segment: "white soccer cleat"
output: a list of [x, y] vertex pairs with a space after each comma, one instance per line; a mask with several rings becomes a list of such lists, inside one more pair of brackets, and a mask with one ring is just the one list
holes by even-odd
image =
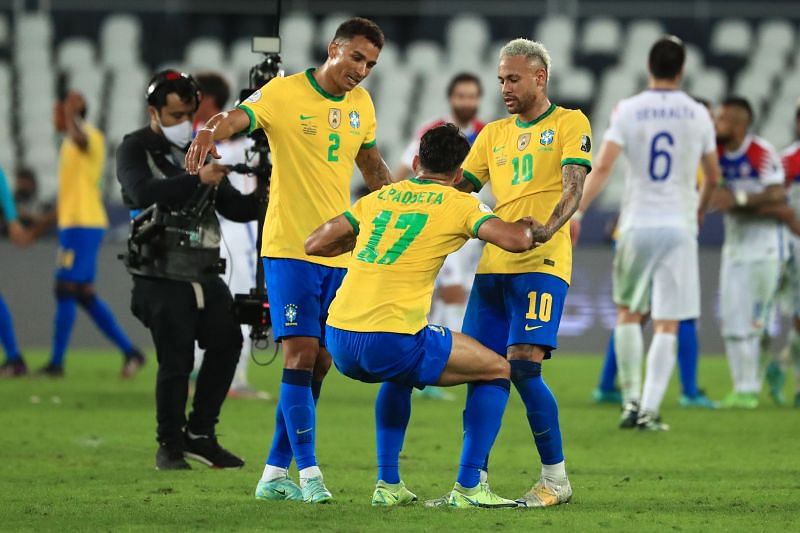
[[537, 508], [553, 506], [568, 503], [571, 499], [573, 494], [569, 480], [565, 478], [562, 482], [555, 482], [545, 478], [541, 478], [524, 496], [516, 501], [521, 507], [532, 508]]

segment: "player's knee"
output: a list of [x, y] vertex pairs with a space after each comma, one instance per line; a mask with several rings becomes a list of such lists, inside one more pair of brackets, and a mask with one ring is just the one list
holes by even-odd
[[654, 320], [654, 329], [656, 333], [677, 334], [679, 325], [679, 321], [669, 320]]
[[618, 310], [617, 322], [620, 324], [627, 324], [632, 323], [637, 324], [641, 323], [642, 319], [642, 315], [640, 313], [632, 312], [629, 308], [625, 307], [619, 307]]
[[75, 299], [79, 297], [79, 292], [77, 284], [71, 282], [57, 281], [54, 287], [54, 294], [56, 299], [60, 300], [71, 299]]
[[292, 369], [314, 371], [315, 366], [320, 352], [319, 345], [315, 342], [300, 341], [293, 339], [291, 340], [284, 340], [283, 344], [284, 360], [284, 366], [288, 369]]
[[329, 354], [321, 350], [316, 360], [314, 365], [313, 374], [313, 381], [322, 381], [326, 376], [330, 370], [332, 363], [332, 359]]
[[510, 379], [511, 375], [511, 368], [509, 362], [504, 358], [498, 355], [487, 367], [487, 371], [484, 380], [505, 379]]
[[87, 308], [92, 305], [96, 298], [94, 290], [93, 285], [89, 284], [81, 284], [77, 286], [77, 295], [76, 297], [79, 304], [85, 308]]

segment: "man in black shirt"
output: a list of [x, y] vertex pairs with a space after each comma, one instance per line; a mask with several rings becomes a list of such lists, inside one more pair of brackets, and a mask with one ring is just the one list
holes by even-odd
[[[217, 468], [239, 468], [245, 463], [217, 443], [215, 428], [221, 407], [231, 383], [243, 341], [239, 326], [231, 311], [232, 299], [229, 290], [213, 269], [196, 269], [198, 258], [207, 259], [219, 245], [219, 229], [213, 212], [209, 208], [210, 217], [204, 218], [199, 230], [182, 242], [200, 243], [204, 250], [181, 249], [178, 262], [169, 259], [169, 243], [165, 241], [151, 249], [164, 251], [165, 256], [150, 262], [151, 270], [129, 268], [133, 273], [132, 312], [151, 332], [159, 364], [156, 388], [158, 451], [156, 457], [156, 469], [188, 469], [187, 457]], [[201, 96], [196, 84], [190, 77], [175, 71], [164, 71], [154, 77], [147, 90], [149, 126], [126, 135], [116, 152], [117, 176], [122, 188], [124, 200], [133, 217], [154, 204], [164, 213], [191, 212], [199, 196], [214, 199], [213, 207], [226, 218], [240, 223], [256, 219], [259, 203], [254, 195], [242, 195], [225, 179], [230, 168], [214, 163], [205, 164], [196, 175], [190, 175], [183, 168], [185, 151], [191, 141], [192, 119]], [[193, 366], [195, 340], [207, 352], [198, 376], [192, 409], [187, 419], [185, 415], [189, 376]], [[162, 264], [171, 264], [173, 269], [158, 270]]]

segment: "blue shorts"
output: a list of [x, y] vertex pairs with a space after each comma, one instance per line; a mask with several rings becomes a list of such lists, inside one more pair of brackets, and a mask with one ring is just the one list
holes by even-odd
[[319, 338], [321, 346], [325, 346], [325, 327], [329, 307], [346, 273], [346, 269], [325, 266], [302, 260], [279, 258], [263, 258], [264, 269], [274, 338], [278, 341], [285, 337], [301, 336]]
[[519, 344], [539, 345], [546, 350], [546, 358], [550, 358], [550, 352], [557, 348], [557, 335], [568, 287], [565, 281], [553, 275], [542, 273], [525, 273], [521, 274], [477, 274], [471, 291], [463, 324], [462, 331], [501, 355], [505, 355], [509, 346]]
[[327, 347], [338, 370], [348, 377], [368, 383], [392, 382], [415, 387], [420, 389], [438, 382], [448, 361], [452, 347], [452, 335], [449, 329], [441, 326], [428, 325], [415, 334], [405, 334], [382, 332], [354, 332], [327, 325]]
[[97, 256], [105, 232], [105, 228], [87, 228], [75, 227], [58, 230], [59, 246], [57, 262], [56, 280], [86, 284], [93, 283], [96, 276]]

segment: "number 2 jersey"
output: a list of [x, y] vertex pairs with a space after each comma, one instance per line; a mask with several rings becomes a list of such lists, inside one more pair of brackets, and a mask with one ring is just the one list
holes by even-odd
[[654, 227], [676, 227], [697, 233], [697, 217], [698, 201], [697, 180], [698, 166], [703, 155], [716, 153], [716, 144], [714, 127], [708, 109], [680, 90], [654, 90], [650, 89], [621, 101], [613, 113], [604, 139], [621, 146], [627, 165], [619, 225], [620, 232], [631, 228]]
[[239, 106], [250, 116], [250, 129], [263, 128], [269, 138], [273, 164], [269, 200], [263, 232], [262, 257], [299, 259], [331, 267], [345, 267], [347, 255], [332, 258], [306, 256], [303, 241], [318, 227], [350, 207], [350, 183], [358, 151], [375, 145], [376, 120], [374, 107], [368, 92], [359, 86], [342, 96], [333, 96], [320, 87], [312, 75], [314, 68], [301, 73], [272, 80], [254, 93]]
[[386, 186], [360, 199], [345, 215], [356, 231], [357, 238], [353, 254], [347, 265], [347, 273], [329, 309], [328, 324], [339, 329], [361, 332], [382, 332], [414, 334], [426, 326], [436, 278], [447, 255], [459, 249], [468, 239], [477, 237], [478, 227], [495, 215], [476, 198], [453, 187], [413, 178], [402, 182]]
[[[463, 164], [464, 175], [478, 191], [488, 181], [497, 202], [495, 210], [500, 219], [511, 222], [529, 216], [542, 223], [546, 222], [563, 194], [562, 166], [572, 163], [591, 168], [591, 132], [588, 120], [582, 112], [558, 107], [552, 104], [548, 110], [532, 121], [524, 122], [516, 115], [489, 123], [482, 129]], [[572, 248], [569, 232], [569, 224], [564, 224], [546, 244], [521, 254], [511, 253], [491, 244], [486, 245], [477, 270], [477, 274], [513, 274], [539, 272], [554, 275], [569, 283], [572, 269]]]

